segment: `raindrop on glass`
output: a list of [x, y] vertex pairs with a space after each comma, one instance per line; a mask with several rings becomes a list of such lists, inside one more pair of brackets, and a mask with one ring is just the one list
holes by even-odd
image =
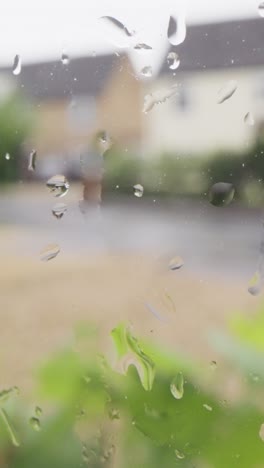
[[230, 183], [218, 182], [212, 186], [209, 192], [209, 200], [212, 205], [219, 207], [221, 207], [229, 205], [233, 199], [235, 193], [235, 189], [233, 185]]
[[206, 410], [211, 412], [212, 411], [212, 407], [209, 405], [205, 403], [204, 405], [203, 403], [203, 406]]
[[175, 454], [178, 459], [184, 459], [185, 457], [185, 455], [181, 452], [179, 450], [175, 449]]
[[259, 432], [259, 436], [262, 441], [264, 442], [264, 423], [262, 424], [261, 424]]
[[48, 244], [40, 253], [40, 260], [43, 261], [48, 261], [56, 257], [60, 251], [60, 246], [59, 248], [58, 244]]
[[38, 406], [36, 406], [35, 409], [35, 414], [37, 417], [38, 419], [42, 414], [42, 408], [41, 408]]
[[147, 113], [153, 109], [156, 105], [161, 104], [165, 102], [170, 98], [174, 96], [177, 92], [177, 86], [172, 86], [172, 87], [168, 89], [164, 89], [155, 91], [152, 93], [145, 95], [144, 99], [143, 112]]
[[129, 31], [127, 27], [121, 22], [115, 18], [110, 16], [103, 16], [99, 19], [101, 19], [112, 25], [127, 36], [130, 37], [134, 35], [135, 33], [135, 31]]
[[169, 263], [169, 269], [173, 271], [173, 270], [177, 270], [181, 268], [184, 264], [183, 260], [180, 256], [176, 256], [172, 258]]
[[261, 18], [262, 17], [263, 19], [264, 15], [264, 2], [261, 2], [258, 7], [258, 12]]
[[261, 281], [261, 276], [259, 272], [260, 271], [256, 271], [249, 283], [248, 291], [251, 295], [256, 296], [261, 293], [262, 285], [263, 281]]
[[7, 413], [6, 412], [1, 406], [0, 409], [0, 415], [5, 426], [6, 430], [9, 435], [11, 441], [14, 446], [18, 447], [20, 446], [20, 442], [19, 442], [12, 424]]
[[53, 216], [57, 218], [57, 219], [61, 219], [67, 211], [67, 208], [66, 204], [62, 203], [58, 203], [53, 206], [52, 211]]
[[244, 123], [248, 125], [249, 126], [254, 126], [255, 120], [254, 122], [254, 118], [251, 112], [249, 112], [245, 115], [244, 119]]
[[29, 423], [34, 430], [36, 431], [40, 431], [41, 429], [40, 422], [38, 418], [36, 417], [32, 417], [29, 419]]
[[180, 64], [179, 56], [174, 52], [169, 52], [169, 54], [167, 56], [167, 61], [168, 65], [171, 70], [174, 70], [178, 68]]
[[109, 418], [112, 420], [119, 420], [120, 418], [120, 414], [118, 410], [114, 408], [110, 408], [108, 412]]
[[185, 17], [183, 14], [179, 14], [177, 18], [173, 16], [170, 16], [168, 27], [167, 35], [169, 42], [173, 45], [178, 45], [182, 43], [185, 40], [186, 36], [186, 24]]
[[237, 88], [237, 81], [233, 80], [229, 80], [218, 92], [218, 97], [217, 101], [219, 105], [220, 104], [224, 102], [230, 98], [235, 92]]
[[12, 394], [14, 393], [15, 389], [15, 387], [10, 387], [12, 388], [2, 390], [0, 393], [0, 401], [1, 403], [7, 401]]
[[210, 364], [210, 368], [213, 370], [215, 370], [217, 367], [217, 362], [214, 360], [212, 360]]
[[112, 147], [113, 143], [113, 142], [110, 136], [107, 131], [103, 130], [104, 131], [99, 131], [96, 136], [97, 143], [97, 147], [101, 155], [103, 156], [105, 152], [109, 150]]
[[141, 75], [145, 76], [143, 77], [148, 77], [148, 78], [152, 76], [152, 67], [150, 66], [146, 66], [144, 67], [143, 67], [141, 71]]
[[37, 152], [34, 148], [30, 153], [29, 157], [28, 168], [29, 171], [35, 171], [36, 165]]
[[138, 51], [147, 51], [152, 50], [152, 47], [144, 43], [139, 43], [135, 45], [134, 49]]
[[68, 65], [70, 60], [69, 59], [68, 53], [67, 55], [64, 51], [61, 56], [61, 60], [62, 64], [66, 66], [67, 65]]
[[8, 160], [10, 160], [10, 154], [8, 153], [5, 154], [5, 159]]
[[141, 198], [143, 196], [144, 190], [143, 186], [141, 184], [137, 184], [133, 186], [134, 194], [136, 197]]
[[51, 193], [56, 197], [61, 197], [66, 195], [69, 189], [69, 183], [64, 175], [56, 175], [52, 177], [47, 181], [46, 185], [50, 190]]
[[16, 55], [14, 59], [12, 70], [12, 73], [15, 75], [19, 75], [21, 71], [21, 59], [19, 55]]
[[183, 397], [184, 391], [184, 378], [182, 372], [179, 372], [174, 378], [171, 383], [170, 385], [170, 389], [171, 393], [175, 399], [180, 399]]

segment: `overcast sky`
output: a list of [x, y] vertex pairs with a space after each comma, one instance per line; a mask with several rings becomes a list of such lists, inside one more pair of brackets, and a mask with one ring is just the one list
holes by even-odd
[[121, 0], [0, 0], [0, 64], [11, 65], [16, 54], [21, 54], [22, 62], [37, 61], [42, 61], [49, 58], [59, 58], [64, 48], [72, 56], [90, 54], [94, 51], [109, 50], [113, 47], [109, 35], [105, 30], [102, 20], [97, 19], [103, 15], [111, 15], [123, 22], [127, 27], [137, 32], [137, 40], [149, 43], [157, 52], [157, 57], [166, 46], [166, 35], [169, 16], [184, 11], [187, 24], [225, 20], [248, 17], [258, 17], [258, 7], [259, 1], [249, 0]]

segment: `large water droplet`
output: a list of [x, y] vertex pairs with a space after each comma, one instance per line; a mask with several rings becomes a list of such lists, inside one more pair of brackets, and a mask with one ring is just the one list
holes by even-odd
[[60, 246], [59, 248], [58, 244], [48, 244], [40, 253], [40, 260], [43, 261], [48, 261], [56, 257], [60, 251]]
[[57, 219], [61, 219], [67, 211], [67, 208], [66, 204], [62, 203], [58, 203], [54, 205], [52, 209], [52, 213]]
[[113, 143], [113, 141], [107, 131], [103, 130], [104, 131], [99, 131], [96, 136], [97, 144], [97, 148], [100, 154], [103, 156], [105, 153], [107, 151], [112, 147]]
[[212, 407], [209, 405], [205, 403], [204, 405], [203, 403], [203, 406], [206, 410], [211, 412], [212, 411]]
[[12, 388], [2, 390], [0, 393], [0, 403], [7, 401], [11, 395], [15, 392], [16, 392], [16, 387], [10, 387]]
[[35, 414], [38, 419], [42, 414], [42, 408], [41, 408], [38, 406], [36, 406], [35, 409]]
[[179, 14], [177, 18], [173, 16], [170, 16], [167, 34], [169, 42], [173, 45], [178, 45], [182, 43], [185, 40], [186, 36], [186, 24], [185, 17], [183, 14]]
[[229, 80], [218, 92], [218, 97], [217, 101], [219, 105], [220, 104], [229, 99], [235, 92], [238, 86], [237, 81], [233, 80]]
[[8, 160], [10, 160], [10, 154], [8, 153], [5, 154], [5, 159]]
[[101, 19], [112, 25], [127, 36], [130, 37], [132, 37], [135, 33], [135, 31], [129, 31], [127, 27], [121, 22], [115, 18], [110, 16], [103, 16], [99, 19]]
[[182, 452], [177, 449], [175, 449], [175, 454], [178, 459], [184, 459], [185, 457], [185, 456]]
[[61, 197], [66, 195], [69, 189], [69, 183], [64, 175], [56, 175], [52, 177], [47, 181], [46, 186], [48, 187], [55, 197]]
[[35, 171], [36, 165], [37, 152], [34, 148], [30, 153], [29, 157], [28, 168], [29, 171]]
[[136, 197], [141, 198], [143, 195], [144, 191], [144, 187], [140, 184], [137, 184], [133, 186], [134, 194]]
[[260, 439], [264, 442], [264, 423], [262, 423], [260, 427], [259, 434]]
[[221, 207], [229, 205], [233, 199], [235, 193], [235, 189], [233, 185], [230, 183], [218, 182], [211, 187], [209, 194], [209, 200], [212, 205], [219, 207]]
[[119, 325], [119, 326], [112, 330], [111, 334], [113, 338], [115, 344], [119, 359], [122, 363], [122, 370], [125, 375], [130, 365], [133, 365], [136, 369], [143, 387], [145, 390], [150, 391], [152, 387], [154, 379], [155, 373], [155, 366], [151, 358], [143, 352], [139, 343], [137, 339], [133, 336], [128, 328], [123, 324]]
[[148, 51], [152, 50], [152, 47], [144, 43], [139, 43], [135, 45], [134, 49], [138, 51]]
[[263, 277], [261, 280], [261, 276], [259, 271], [256, 271], [249, 283], [248, 291], [251, 295], [255, 296], [259, 294], [261, 292], [263, 281]]
[[0, 407], [0, 415], [2, 419], [8, 433], [11, 441], [14, 446], [19, 447], [20, 445], [20, 444], [15, 433], [15, 431], [12, 425], [6, 412], [3, 408]]
[[250, 126], [254, 126], [255, 120], [254, 122], [254, 118], [251, 112], [249, 112], [245, 115], [244, 119], [244, 123]]
[[177, 270], [181, 268], [184, 264], [184, 263], [183, 259], [179, 256], [175, 256], [170, 260], [169, 265], [170, 270]]
[[148, 78], [152, 76], [152, 67], [150, 66], [147, 66], [143, 67], [141, 71], [141, 75], [143, 75], [143, 76]]
[[63, 52], [61, 56], [61, 61], [63, 65], [67, 66], [69, 63], [70, 62], [69, 57], [67, 53]]
[[159, 90], [145, 96], [144, 99], [143, 113], [147, 113], [150, 111], [157, 105], [165, 102], [176, 94], [177, 90], [176, 86], [174, 86], [168, 89]]
[[262, 17], [263, 19], [264, 15], [264, 2], [261, 2], [258, 7], [258, 12], [261, 18]]
[[172, 394], [175, 399], [180, 399], [183, 397], [184, 391], [184, 378], [182, 372], [179, 372], [174, 378], [171, 383], [170, 386], [170, 390]]
[[167, 62], [170, 69], [173, 70], [177, 69], [179, 67], [180, 63], [179, 57], [177, 53], [173, 52], [169, 52], [167, 56]]
[[39, 432], [41, 429], [40, 422], [38, 418], [36, 417], [32, 417], [29, 419], [29, 423], [34, 430]]
[[14, 59], [12, 70], [12, 73], [15, 75], [19, 75], [21, 71], [22, 66], [21, 65], [21, 59], [19, 55], [16, 55]]

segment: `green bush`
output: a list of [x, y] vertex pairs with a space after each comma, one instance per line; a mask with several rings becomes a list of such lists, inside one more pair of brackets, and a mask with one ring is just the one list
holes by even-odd
[[[8, 182], [17, 180], [21, 173], [22, 159], [22, 144], [28, 134], [31, 124], [30, 116], [25, 103], [17, 94], [15, 94], [8, 97], [2, 102], [0, 104], [0, 182]], [[8, 153], [10, 155], [10, 159], [6, 159], [5, 155]]]

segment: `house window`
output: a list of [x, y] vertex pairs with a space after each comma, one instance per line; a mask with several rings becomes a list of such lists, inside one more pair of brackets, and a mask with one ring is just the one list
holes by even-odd
[[96, 116], [96, 99], [92, 96], [76, 96], [78, 97], [73, 97], [69, 104], [68, 109], [68, 114], [69, 126], [72, 130], [81, 132], [86, 130], [91, 125], [94, 120]]

